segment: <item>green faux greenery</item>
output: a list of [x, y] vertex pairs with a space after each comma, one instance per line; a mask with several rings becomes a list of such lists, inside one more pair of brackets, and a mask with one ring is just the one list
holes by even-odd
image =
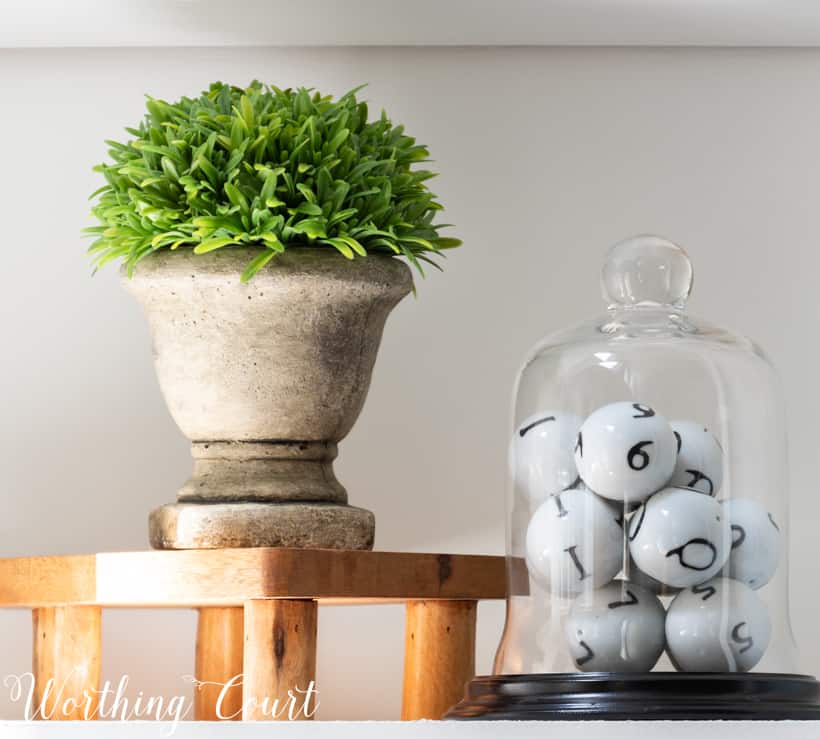
[[432, 219], [441, 207], [425, 183], [435, 174], [412, 166], [428, 159], [428, 151], [384, 115], [369, 121], [367, 104], [356, 99], [357, 88], [336, 100], [307, 89], [285, 90], [255, 82], [245, 89], [216, 82], [198, 97], [171, 103], [148, 97], [147, 114], [137, 128], [125, 129], [134, 138], [124, 143], [108, 141], [110, 162], [95, 167], [107, 180], [91, 197], [99, 198], [92, 211], [101, 224], [85, 230], [97, 237], [89, 249], [97, 269], [111, 260], [123, 259], [130, 275], [137, 261], [161, 248], [191, 247], [199, 254], [241, 243], [267, 247], [248, 264], [241, 278], [245, 282], [287, 247], [308, 245], [336, 249], [349, 259], [375, 252], [403, 255], [423, 273], [420, 261], [438, 266], [432, 257], [461, 243], [458, 239], [440, 237]]

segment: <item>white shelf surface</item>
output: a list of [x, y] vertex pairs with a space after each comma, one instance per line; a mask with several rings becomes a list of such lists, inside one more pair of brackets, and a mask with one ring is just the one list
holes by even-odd
[[820, 736], [820, 722], [734, 722], [726, 721], [704, 722], [483, 722], [339, 722], [243, 723], [228, 722], [208, 723], [182, 722], [175, 726], [167, 722], [28, 722], [0, 722], [0, 735], [5, 739], [109, 739], [113, 737], [129, 739], [153, 739], [157, 737], [180, 739], [222, 739], [228, 737], [269, 739], [274, 736], [289, 739], [314, 739], [318, 737], [331, 737], [335, 739], [383, 739], [387, 736], [405, 739], [545, 739], [633, 739], [637, 736], [689, 739], [696, 736], [700, 739], [810, 739]]
[[0, 48], [50, 47], [193, 46], [518, 45], [676, 46], [820, 46], [820, 1], [805, 0], [1, 0], [0, 5]]

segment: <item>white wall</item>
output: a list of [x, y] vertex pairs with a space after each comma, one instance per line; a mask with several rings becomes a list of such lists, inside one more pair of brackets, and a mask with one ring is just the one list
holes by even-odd
[[[820, 211], [820, 50], [383, 49], [256, 49], [0, 51], [0, 216], [2, 223], [0, 474], [0, 555], [145, 548], [147, 510], [171, 498], [189, 470], [186, 443], [166, 414], [154, 379], [146, 324], [111, 269], [91, 279], [79, 230], [89, 223], [86, 196], [99, 184], [89, 167], [104, 156], [103, 138], [117, 137], [141, 115], [142, 93], [171, 97], [198, 90], [215, 78], [242, 83], [255, 77], [281, 85], [308, 84], [336, 94], [369, 80], [368, 97], [430, 146], [441, 176], [434, 184], [466, 245], [451, 255], [446, 274], [433, 273], [389, 320], [366, 411], [342, 448], [338, 471], [354, 503], [377, 512], [377, 548], [502, 553], [504, 466], [510, 392], [519, 360], [542, 334], [600, 311], [597, 269], [609, 244], [634, 232], [657, 231], [686, 245], [698, 272], [692, 310], [753, 336], [768, 349], [784, 378], [790, 423], [792, 471], [792, 611], [806, 672], [820, 672], [820, 641], [815, 639], [820, 600], [815, 583], [820, 500], [815, 463], [820, 397], [815, 389], [820, 340], [817, 335]], [[400, 607], [327, 608], [321, 613], [319, 671], [323, 718], [390, 718], [398, 715], [403, 621]], [[130, 674], [135, 692], [185, 691], [180, 675], [193, 671], [194, 614], [186, 612], [106, 612], [104, 675]], [[31, 631], [27, 612], [0, 613], [0, 674], [28, 670]], [[480, 611], [479, 671], [487, 671], [503, 619], [501, 604], [486, 604]], [[0, 688], [0, 717], [20, 716]]]

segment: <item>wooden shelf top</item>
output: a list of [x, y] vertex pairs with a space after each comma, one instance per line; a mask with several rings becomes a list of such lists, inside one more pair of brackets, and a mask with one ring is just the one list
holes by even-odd
[[244, 549], [127, 552], [0, 559], [0, 608], [66, 605], [96, 605], [106, 607], [190, 607], [214, 605], [239, 605], [248, 600], [263, 598], [311, 598], [327, 604], [387, 603], [423, 599], [485, 600], [505, 598], [505, 559], [501, 556], [262, 548]]

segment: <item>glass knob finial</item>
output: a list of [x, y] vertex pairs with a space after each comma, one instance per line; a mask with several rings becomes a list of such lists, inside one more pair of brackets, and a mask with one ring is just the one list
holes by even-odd
[[693, 282], [693, 270], [688, 255], [682, 247], [661, 237], [652, 235], [639, 235], [619, 242], [609, 250], [602, 271], [601, 279], [603, 294], [611, 308], [649, 306], [665, 306], [679, 310], [683, 308], [691, 291]]

